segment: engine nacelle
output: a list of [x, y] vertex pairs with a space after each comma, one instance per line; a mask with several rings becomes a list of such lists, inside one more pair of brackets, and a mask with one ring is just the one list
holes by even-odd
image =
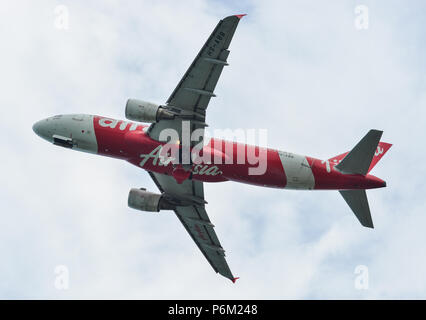
[[161, 210], [174, 210], [177, 205], [186, 205], [181, 201], [177, 200], [165, 194], [159, 194], [150, 192], [143, 189], [132, 188], [129, 193], [128, 200], [128, 207], [138, 210], [152, 212], [158, 212]]
[[162, 195], [154, 193], [141, 189], [132, 188], [129, 193], [128, 200], [128, 207], [138, 210], [152, 212], [160, 212], [160, 202]]
[[132, 99], [128, 99], [125, 110], [125, 114], [126, 118], [133, 121], [153, 123], [158, 121], [162, 119], [173, 119], [175, 115], [163, 107], [159, 105], [152, 103], [140, 100]]

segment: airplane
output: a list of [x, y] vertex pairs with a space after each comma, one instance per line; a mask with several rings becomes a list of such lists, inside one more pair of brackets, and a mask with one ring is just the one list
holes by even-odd
[[[124, 160], [147, 171], [161, 193], [150, 192], [143, 188], [131, 188], [128, 198], [128, 206], [141, 211], [156, 212], [163, 210], [173, 210], [184, 227], [205, 257], [215, 272], [235, 282], [237, 278], [232, 273], [225, 258], [225, 252], [217, 236], [213, 225], [207, 214], [203, 183], [232, 181], [265, 187], [302, 190], [338, 190], [363, 226], [373, 228], [373, 224], [365, 189], [386, 187], [386, 182], [369, 173], [392, 145], [381, 141], [382, 131], [370, 130], [350, 151], [325, 160], [267, 148], [213, 138], [208, 141], [203, 141], [206, 125], [206, 112], [210, 99], [215, 96], [214, 90], [224, 67], [228, 65], [229, 46], [239, 22], [244, 15], [234, 15], [221, 19], [164, 105], [128, 98], [125, 109], [126, 121], [96, 115], [78, 114], [58, 115], [38, 121], [33, 126], [34, 133], [57, 146]], [[250, 170], [258, 168], [261, 161], [266, 162], [266, 170], [260, 174], [251, 174]], [[248, 154], [259, 154], [258, 163], [253, 163]], [[242, 161], [236, 161], [234, 155], [239, 152], [243, 154]], [[195, 132], [198, 137], [198, 142], [187, 138]]]

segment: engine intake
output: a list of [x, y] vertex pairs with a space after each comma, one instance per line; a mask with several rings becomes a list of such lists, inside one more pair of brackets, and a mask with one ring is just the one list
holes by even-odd
[[125, 114], [126, 118], [133, 121], [153, 123], [158, 121], [162, 119], [169, 119], [169, 120], [173, 119], [175, 115], [173, 113], [161, 106], [156, 104], [140, 100], [134, 99], [128, 99], [125, 110]]

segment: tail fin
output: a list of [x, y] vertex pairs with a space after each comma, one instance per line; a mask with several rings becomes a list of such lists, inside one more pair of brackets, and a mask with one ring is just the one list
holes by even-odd
[[367, 173], [369, 173], [374, 167], [381, 159], [387, 151], [391, 148], [392, 144], [387, 143], [383, 142], [380, 142], [378, 145], [376, 150], [374, 156]]
[[[383, 132], [378, 130], [370, 130], [351, 151], [329, 159], [330, 163], [337, 163], [334, 167], [343, 173], [352, 174], [358, 174], [365, 175], [370, 172], [392, 145], [384, 142], [379, 142]], [[340, 193], [360, 222], [364, 227], [374, 228], [367, 197], [365, 190], [361, 189], [357, 190], [339, 190]]]
[[339, 190], [340, 194], [342, 195], [344, 199], [356, 216], [362, 225], [370, 228], [374, 228], [372, 220], [368, 202], [365, 190]]
[[373, 169], [373, 168], [390, 148], [392, 144], [383, 142], [379, 142], [382, 132], [377, 130], [370, 130], [364, 138], [349, 152], [344, 153], [329, 159], [328, 161], [333, 164], [338, 163], [335, 168], [345, 173], [352, 173], [365, 175]]

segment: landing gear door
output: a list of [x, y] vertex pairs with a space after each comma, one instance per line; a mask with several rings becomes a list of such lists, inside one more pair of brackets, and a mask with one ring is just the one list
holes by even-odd
[[53, 144], [67, 148], [73, 148], [74, 145], [73, 140], [72, 138], [62, 136], [58, 135], [54, 134], [56, 135], [53, 135]]

